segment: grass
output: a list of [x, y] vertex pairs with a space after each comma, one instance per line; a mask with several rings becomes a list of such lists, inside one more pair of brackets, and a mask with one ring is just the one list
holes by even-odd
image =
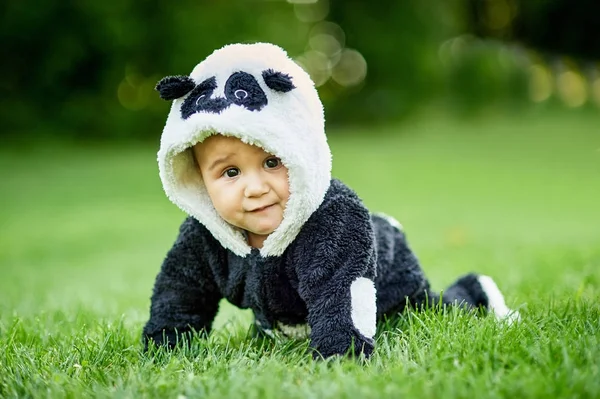
[[512, 307], [519, 308], [524, 321], [509, 328], [489, 318], [474, 318], [462, 312], [409, 314], [397, 323], [379, 328], [376, 353], [367, 362], [338, 359], [325, 362], [312, 361], [305, 341], [262, 341], [247, 337], [252, 315], [223, 302], [211, 337], [193, 342], [192, 350], [141, 353], [140, 331], [147, 318], [152, 282], [184, 216], [164, 197], [157, 174], [154, 145], [54, 144], [0, 148], [0, 397], [170, 397], [321, 398], [390, 397], [453, 398], [470, 397], [600, 397], [600, 117], [566, 114], [516, 119], [490, 119], [467, 123], [444, 119], [421, 120], [401, 127], [372, 130], [331, 131], [330, 141], [334, 157], [334, 174], [355, 189], [373, 211], [385, 211], [401, 221], [435, 289], [442, 289], [460, 275], [473, 270], [493, 276]]

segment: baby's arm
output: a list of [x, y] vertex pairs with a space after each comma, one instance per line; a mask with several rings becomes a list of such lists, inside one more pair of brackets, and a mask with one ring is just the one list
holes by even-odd
[[348, 353], [370, 355], [374, 347], [374, 338], [376, 327], [376, 293], [373, 281], [376, 267], [376, 253], [372, 226], [369, 214], [357, 198], [341, 197], [318, 211], [307, 223], [299, 236], [297, 250], [294, 254], [299, 285], [298, 290], [308, 309], [308, 322], [311, 328], [311, 345], [316, 351], [315, 355], [326, 357]]
[[192, 218], [187, 218], [181, 226], [178, 238], [166, 256], [156, 280], [151, 300], [150, 319], [144, 328], [143, 335], [144, 345], [147, 350], [150, 339], [158, 345], [165, 345], [172, 347], [185, 336], [189, 339], [193, 331], [202, 331], [209, 333], [214, 318], [217, 312], [221, 295], [214, 281], [213, 276], [207, 261], [205, 252], [206, 236], [202, 231], [201, 225]]

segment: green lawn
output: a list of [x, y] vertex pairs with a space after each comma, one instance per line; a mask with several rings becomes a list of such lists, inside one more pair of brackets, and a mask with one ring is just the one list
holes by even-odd
[[368, 362], [345, 360], [313, 362], [304, 341], [259, 341], [246, 337], [252, 314], [223, 303], [210, 339], [196, 341], [188, 352], [142, 354], [139, 337], [148, 315], [149, 299], [155, 275], [184, 215], [162, 194], [155, 158], [157, 145], [57, 144], [0, 147], [0, 397], [79, 397], [363, 398], [600, 397], [600, 117], [577, 113], [464, 122], [435, 118], [377, 130], [332, 131], [330, 135], [335, 175], [355, 189], [373, 211], [384, 211], [401, 221], [435, 289], [441, 289], [462, 273], [477, 271], [494, 277], [512, 307], [519, 308], [524, 321], [510, 329], [489, 318], [474, 318], [462, 313], [408, 315], [397, 325], [379, 329], [376, 352]]

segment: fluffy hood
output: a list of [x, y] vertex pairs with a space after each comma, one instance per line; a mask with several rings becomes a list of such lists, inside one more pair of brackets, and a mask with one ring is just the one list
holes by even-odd
[[236, 137], [247, 143], [258, 146], [280, 158], [288, 170], [290, 194], [281, 224], [265, 241], [261, 250], [262, 256], [280, 256], [295, 238], [305, 222], [320, 205], [329, 186], [331, 175], [331, 155], [324, 131], [323, 108], [313, 83], [307, 73], [290, 58], [283, 49], [272, 44], [259, 43], [229, 45], [215, 51], [195, 67], [189, 76], [172, 76], [164, 78], [156, 86], [162, 98], [173, 101], [161, 138], [158, 160], [160, 176], [165, 191], [169, 199], [184, 211], [202, 223], [223, 246], [239, 256], [245, 256], [251, 250], [243, 233], [223, 220], [213, 206], [193, 159], [190, 147], [216, 133]]

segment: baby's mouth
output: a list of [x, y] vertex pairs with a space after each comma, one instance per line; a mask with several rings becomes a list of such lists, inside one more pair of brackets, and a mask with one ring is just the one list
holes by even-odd
[[264, 211], [268, 209], [273, 206], [274, 206], [274, 204], [270, 204], [262, 207], [256, 208], [252, 210], [248, 211], [251, 213], [256, 213]]

